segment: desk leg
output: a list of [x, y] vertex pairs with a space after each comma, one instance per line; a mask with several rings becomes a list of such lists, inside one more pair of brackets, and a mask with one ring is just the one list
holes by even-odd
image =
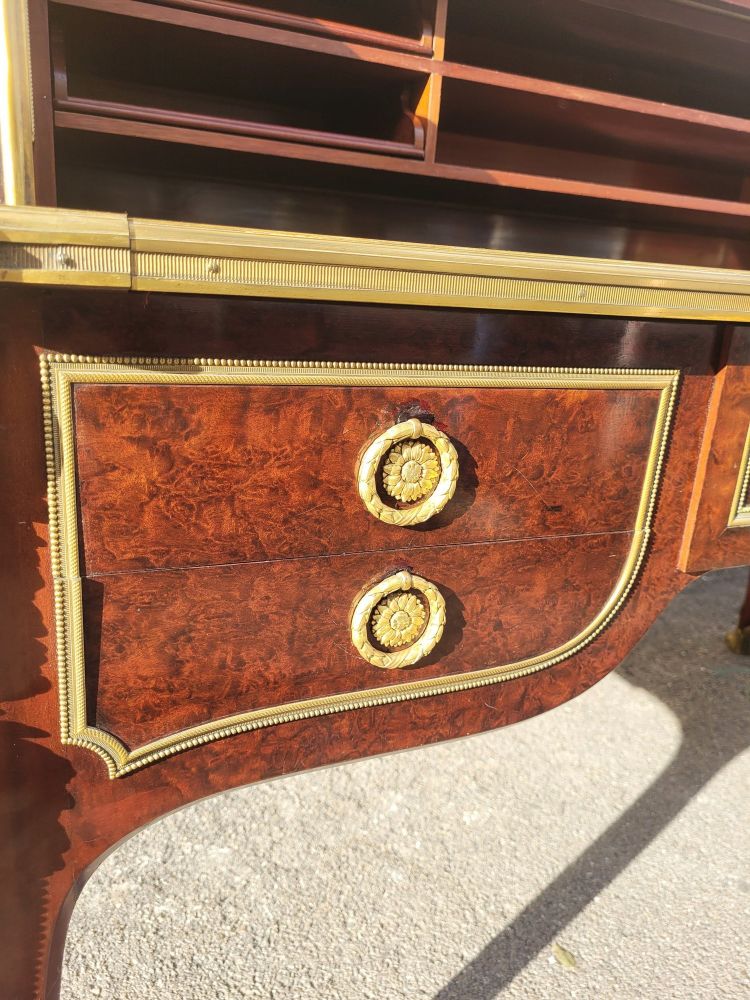
[[85, 784], [74, 787], [76, 772], [60, 739], [54, 659], [54, 635], [43, 475], [44, 463], [38, 367], [34, 345], [43, 343], [39, 310], [41, 297], [6, 290], [0, 303], [0, 479], [2, 486], [0, 530], [0, 802], [0, 1000], [54, 1000], [58, 994], [64, 932], [79, 873], [91, 862], [90, 829], [78, 832], [73, 828], [75, 807]]
[[727, 634], [726, 639], [728, 646], [733, 652], [743, 655], [750, 655], [750, 579], [744, 602], [741, 609], [738, 626]]
[[65, 760], [37, 741], [44, 733], [38, 728], [0, 719], [0, 772], [3, 776], [2, 800], [0, 804], [0, 995], [4, 1000], [56, 1000], [59, 993], [60, 971], [67, 923], [76, 895], [77, 873], [71, 862], [71, 844], [65, 823], [74, 802], [67, 785], [74, 771]]

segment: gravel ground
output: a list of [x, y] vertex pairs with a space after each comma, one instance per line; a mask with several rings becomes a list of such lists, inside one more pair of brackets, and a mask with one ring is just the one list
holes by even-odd
[[578, 700], [517, 727], [447, 745], [352, 764], [224, 794], [161, 820], [132, 838], [101, 865], [78, 902], [67, 940], [62, 1000], [112, 997], [121, 1000], [489, 1000], [493, 997], [597, 1000], [749, 998], [750, 987], [750, 754], [750, 663], [725, 651], [721, 640], [739, 601], [745, 573], [732, 571], [700, 580], [674, 602], [620, 669]]

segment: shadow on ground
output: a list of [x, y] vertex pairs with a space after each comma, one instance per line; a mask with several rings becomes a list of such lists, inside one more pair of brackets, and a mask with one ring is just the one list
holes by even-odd
[[[620, 676], [658, 698], [673, 712], [683, 732], [679, 749], [667, 767], [637, 800], [438, 993], [433, 1000], [493, 1000], [620, 874], [727, 764], [750, 745], [750, 658], [733, 657], [723, 645], [722, 636], [732, 623], [731, 608], [740, 602], [745, 570], [711, 576], [711, 600], [701, 603], [700, 592], [709, 582], [701, 578], [678, 597], [617, 671]], [[727, 684], [736, 689], [736, 697], [727, 698]], [[683, 605], [689, 602], [692, 614], [686, 615]], [[717, 617], [726, 606], [728, 618]], [[677, 630], [673, 622], [689, 623]]]

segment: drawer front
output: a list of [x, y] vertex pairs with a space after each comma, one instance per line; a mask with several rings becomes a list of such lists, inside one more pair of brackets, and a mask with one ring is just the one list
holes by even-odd
[[[77, 384], [73, 393], [76, 458], [86, 572], [95, 573], [305, 557], [429, 544], [452, 544], [590, 532], [630, 530], [638, 506], [661, 389], [633, 390], [625, 377], [619, 385], [602, 389], [593, 377], [574, 388], [560, 386], [554, 376], [539, 376], [529, 385], [498, 372], [496, 386], [454, 386], [409, 385], [386, 386], [186, 384]], [[435, 430], [455, 448], [454, 492], [438, 513], [414, 525], [386, 523], [363, 501], [358, 478], [366, 445], [376, 442], [369, 477], [383, 494], [385, 459], [403, 444], [392, 439], [411, 413], [426, 414], [417, 433], [424, 454], [432, 457], [437, 478], [439, 457], [425, 434]], [[395, 496], [384, 495], [379, 511], [410, 508]], [[390, 489], [398, 494], [400, 473], [396, 470]]]
[[[44, 359], [53, 565], [56, 577], [64, 739], [100, 753], [114, 777], [208, 740], [284, 721], [481, 686], [554, 666], [597, 638], [625, 601], [645, 555], [677, 383], [676, 372], [358, 366], [84, 361]], [[398, 522], [418, 505], [431, 502], [448, 481], [440, 512], [415, 525]], [[427, 469], [422, 496], [404, 490], [420, 462]], [[363, 487], [375, 475], [380, 509]], [[418, 449], [435, 447], [436, 467]], [[400, 434], [406, 449], [393, 457]]]
[[[208, 718], [233, 715], [239, 706], [253, 707], [257, 719], [273, 719], [276, 706], [372, 692], [375, 698], [382, 690], [431, 680], [457, 683], [476, 671], [525, 661], [558, 648], [585, 632], [614, 590], [633, 541], [632, 533], [622, 533], [389, 552], [315, 560], [289, 560], [190, 570], [118, 574], [84, 581], [84, 610], [87, 676], [96, 678], [95, 720], [97, 727], [116, 734], [129, 748], [141, 747], [169, 732], [199, 726]], [[352, 608], [364, 587], [377, 583], [385, 573], [405, 566], [437, 587], [445, 602], [445, 627], [435, 650], [405, 670], [383, 669], [363, 659], [351, 639]], [[131, 691], [148, 692], [148, 698], [134, 704]]]

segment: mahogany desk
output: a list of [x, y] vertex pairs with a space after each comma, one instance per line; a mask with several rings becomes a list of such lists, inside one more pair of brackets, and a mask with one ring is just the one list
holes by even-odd
[[[578, 695], [615, 667], [675, 595], [704, 571], [750, 563], [750, 292], [746, 132], [733, 98], [750, 65], [736, 50], [750, 39], [740, 0], [693, 5], [627, 3], [628, 18], [656, 20], [667, 60], [666, 24], [706, 41], [664, 84], [618, 33], [622, 10], [608, 0], [565, 0], [565, 10], [586, 8], [589, 20], [569, 23], [572, 62], [553, 52], [560, 25], [546, 22], [533, 50], [520, 46], [530, 4], [508, 4], [517, 48], [483, 46], [482, 5], [456, 0], [454, 54], [479, 65], [451, 61], [445, 2], [379, 6], [382, 23], [369, 24], [366, 5], [326, 4], [353, 22], [310, 20], [310, 2], [240, 6], [220, 0], [63, 0], [28, 4], [3, 0], [3, 51], [14, 51], [0, 142], [4, 206], [0, 206], [0, 466], [3, 484], [2, 555], [0, 996], [5, 1000], [55, 1000], [69, 912], [88, 875], [106, 853], [143, 824], [205, 795], [295, 771], [464, 736], [523, 720]], [[247, 45], [260, 57], [268, 45], [320, 66], [270, 103], [262, 80], [253, 105], [240, 70]], [[595, 22], [624, 67], [617, 95], [572, 82], [572, 74], [597, 71], [587, 27]], [[342, 73], [358, 99], [397, 95], [397, 112], [361, 124], [351, 106], [333, 107]], [[214, 58], [216, 93], [197, 99], [192, 58]], [[111, 39], [127, 40], [131, 53], [172, 52], [171, 60], [121, 59]], [[730, 640], [739, 651], [749, 642], [750, 603]], [[705, 99], [690, 83], [695, 67], [714, 74]], [[424, 30], [399, 20], [406, 7], [429, 13]], [[693, 111], [665, 103], [677, 78]], [[517, 74], [521, 54], [546, 81]]]
[[[88, 872], [121, 838], [162, 813], [222, 789], [306, 768], [461, 736], [522, 720], [578, 694], [615, 667], [671, 598], [703, 570], [750, 562], [746, 485], [748, 460], [750, 326], [724, 321], [749, 309], [750, 287], [744, 274], [402, 246], [370, 245], [212, 229], [179, 229], [59, 210], [0, 209], [2, 300], [3, 594], [4, 922], [14, 946], [3, 951], [6, 996], [54, 996], [68, 912]], [[140, 276], [151, 258], [165, 254], [161, 274]], [[425, 494], [397, 501], [409, 482]], [[620, 304], [626, 294], [659, 306]], [[169, 251], [148, 249], [165, 234]], [[211, 357], [190, 357], [200, 344]]]

